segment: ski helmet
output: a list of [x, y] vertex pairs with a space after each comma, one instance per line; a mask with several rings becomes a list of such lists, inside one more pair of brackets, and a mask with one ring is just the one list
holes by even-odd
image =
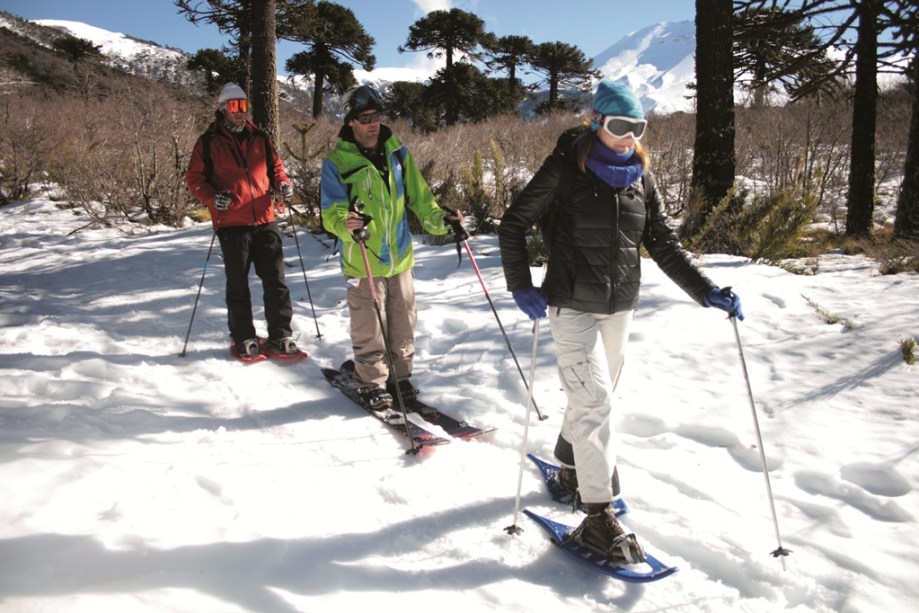
[[382, 98], [378, 92], [370, 86], [364, 85], [360, 85], [349, 90], [345, 93], [342, 99], [341, 111], [344, 117], [344, 123], [348, 122], [361, 112], [368, 109], [374, 109], [379, 111], [383, 111]]

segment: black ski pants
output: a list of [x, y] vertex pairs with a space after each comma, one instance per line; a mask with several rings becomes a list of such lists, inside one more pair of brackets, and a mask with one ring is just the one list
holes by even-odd
[[276, 221], [267, 224], [255, 226], [231, 226], [218, 229], [218, 235], [225, 265], [226, 281], [226, 301], [228, 312], [228, 325], [231, 337], [237, 345], [256, 336], [253, 320], [251, 297], [248, 280], [250, 270], [253, 265], [262, 283], [264, 308], [269, 338], [278, 339], [291, 335], [292, 308], [289, 290], [285, 283], [281, 234]]

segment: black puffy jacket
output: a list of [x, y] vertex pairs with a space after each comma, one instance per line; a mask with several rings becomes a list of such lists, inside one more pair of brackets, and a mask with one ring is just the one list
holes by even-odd
[[[695, 268], [663, 214], [655, 182], [649, 174], [625, 189], [612, 188], [590, 172], [581, 172], [576, 163], [576, 140], [586, 134], [586, 128], [572, 128], [561, 135], [554, 150], [502, 218], [499, 230], [499, 244], [508, 290], [512, 291], [532, 285], [526, 245], [526, 232], [534, 225], [542, 225], [547, 218], [552, 222], [545, 232], [550, 254], [543, 286], [550, 306], [570, 308], [590, 313], [609, 314], [634, 309], [638, 303], [641, 259], [639, 249], [642, 244], [665, 273], [695, 300], [701, 304], [704, 295], [715, 285]], [[562, 192], [554, 215], [552, 206], [563, 172], [569, 172], [569, 179], [558, 191]]]

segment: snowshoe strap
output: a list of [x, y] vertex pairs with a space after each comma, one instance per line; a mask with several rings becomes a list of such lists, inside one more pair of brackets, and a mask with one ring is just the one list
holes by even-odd
[[620, 555], [614, 556], [610, 555], [610, 557], [622, 558], [626, 564], [635, 564], [645, 562], [645, 555], [643, 549], [637, 540], [634, 534], [625, 534], [616, 538], [611, 545], [610, 550], [610, 554], [618, 550]]

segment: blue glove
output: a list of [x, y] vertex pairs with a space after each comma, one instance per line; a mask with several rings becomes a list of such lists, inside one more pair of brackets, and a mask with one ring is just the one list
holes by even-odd
[[518, 307], [532, 320], [536, 320], [547, 316], [547, 301], [546, 297], [540, 289], [531, 286], [525, 288], [517, 289], [512, 292], [513, 297]]
[[739, 297], [731, 291], [730, 286], [722, 289], [716, 288], [712, 288], [703, 298], [703, 304], [707, 307], [715, 307], [725, 311], [731, 315], [742, 321], [745, 319], [741, 309], [741, 305]]

